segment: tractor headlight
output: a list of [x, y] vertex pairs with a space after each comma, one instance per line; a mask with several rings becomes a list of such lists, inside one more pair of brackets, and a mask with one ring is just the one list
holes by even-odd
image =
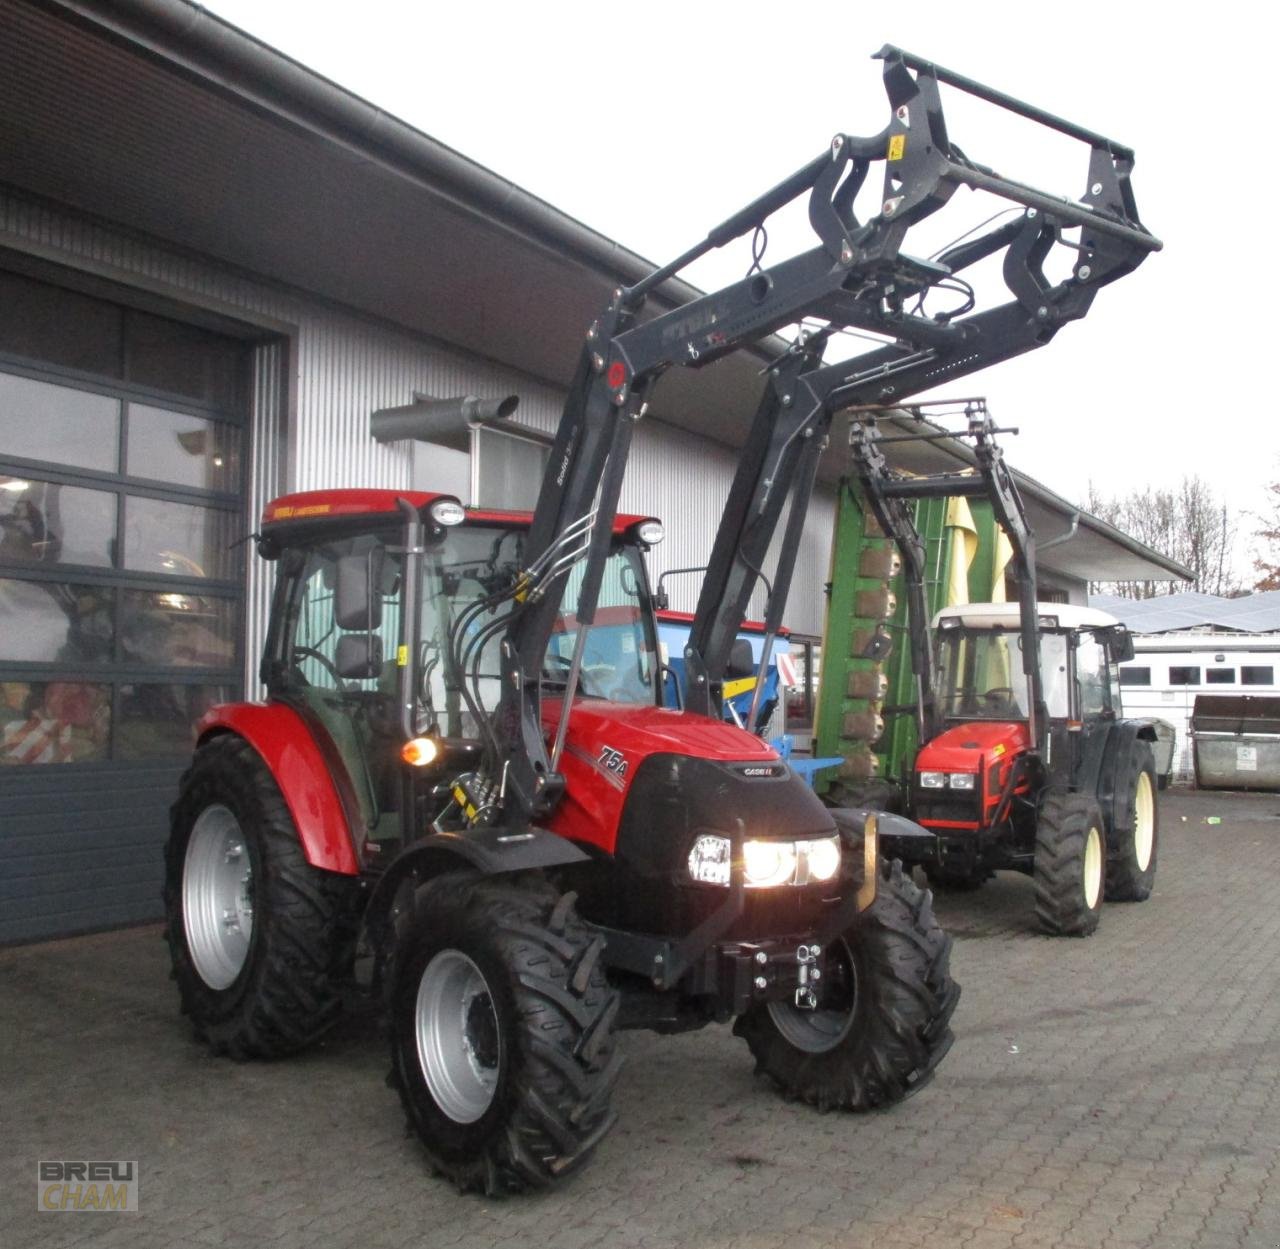
[[728, 885], [730, 877], [730, 858], [731, 844], [728, 838], [711, 835], [700, 835], [695, 841], [689, 855], [688, 866], [691, 878], [704, 883]]
[[976, 775], [972, 773], [953, 773], [949, 775], [949, 783], [951, 788], [959, 790], [973, 790], [975, 786]]
[[[777, 840], [748, 840], [743, 845], [743, 865], [744, 883], [749, 889], [828, 882], [838, 875], [841, 862], [840, 840], [838, 836], [797, 841]], [[696, 838], [688, 858], [688, 869], [692, 879], [703, 883], [729, 885], [731, 870], [731, 843], [727, 837], [704, 833]]]
[[444, 527], [456, 526], [464, 521], [466, 514], [462, 504], [455, 499], [447, 498], [440, 498], [431, 503], [427, 509], [430, 517], [437, 524]]
[[797, 843], [807, 858], [809, 881], [827, 882], [834, 879], [839, 871], [841, 859], [840, 840], [838, 836]]
[[935, 789], [941, 789], [945, 787], [946, 781], [946, 776], [943, 772], [925, 771], [919, 774], [919, 783], [922, 788]]
[[771, 887], [791, 882], [795, 878], [797, 861], [795, 842], [750, 840], [745, 842], [743, 848], [745, 883], [753, 887]]
[[661, 543], [665, 535], [663, 523], [655, 519], [650, 519], [640, 522], [635, 528], [635, 533], [639, 541], [651, 546]]

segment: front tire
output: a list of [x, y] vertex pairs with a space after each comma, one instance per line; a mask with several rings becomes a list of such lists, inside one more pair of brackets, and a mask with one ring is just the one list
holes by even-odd
[[788, 1097], [798, 1098], [824, 1111], [835, 1108], [864, 1112], [897, 1103], [926, 1085], [953, 1042], [949, 1022], [961, 992], [949, 973], [950, 940], [933, 916], [931, 895], [915, 886], [896, 859], [891, 867], [883, 863], [875, 899], [844, 936], [828, 948], [826, 979], [817, 1011], [804, 1011], [784, 1002], [756, 1006], [736, 1020], [734, 1032], [746, 1040], [760, 1071], [768, 1075]]
[[616, 1120], [608, 1102], [621, 1063], [613, 1037], [619, 998], [604, 979], [602, 938], [592, 935], [573, 913], [573, 894], [561, 895], [542, 879], [489, 879], [451, 872], [417, 888], [411, 914], [398, 934], [391, 1007], [392, 1082], [434, 1169], [452, 1180], [461, 1191], [479, 1190], [491, 1195], [545, 1187], [580, 1168]]
[[197, 1034], [216, 1053], [239, 1059], [280, 1057], [302, 1049], [331, 1028], [341, 1015], [340, 984], [352, 950], [347, 912], [355, 889], [354, 879], [309, 866], [284, 799], [259, 754], [243, 739], [228, 733], [199, 747], [171, 812], [171, 833], [166, 848], [166, 937], [184, 1012], [190, 1016]]
[[1042, 929], [1050, 935], [1087, 936], [1095, 932], [1101, 912], [1104, 890], [1106, 846], [1103, 822], [1097, 803], [1086, 794], [1051, 789], [1042, 802], [1037, 825], [1034, 856], [1035, 910]]
[[1154, 760], [1149, 743], [1136, 739], [1132, 744], [1125, 768], [1118, 780], [1114, 836], [1117, 844], [1107, 857], [1106, 896], [1109, 901], [1145, 901], [1153, 891], [1158, 847], [1158, 809]]

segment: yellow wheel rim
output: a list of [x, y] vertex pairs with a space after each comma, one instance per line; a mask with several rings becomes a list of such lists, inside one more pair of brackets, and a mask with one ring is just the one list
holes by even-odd
[[1139, 871], [1145, 872], [1150, 865], [1153, 856], [1155, 833], [1155, 808], [1150, 775], [1144, 771], [1139, 774], [1135, 794], [1134, 850], [1136, 862]]
[[1084, 862], [1084, 889], [1086, 905], [1091, 910], [1097, 906], [1101, 894], [1103, 865], [1102, 840], [1100, 830], [1095, 826], [1090, 826], [1086, 839]]

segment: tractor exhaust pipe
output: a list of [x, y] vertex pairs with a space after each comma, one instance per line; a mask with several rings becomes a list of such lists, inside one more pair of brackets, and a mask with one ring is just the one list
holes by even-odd
[[370, 434], [380, 443], [413, 439], [465, 452], [470, 450], [470, 433], [473, 428], [506, 420], [515, 412], [520, 398], [514, 394], [501, 399], [482, 399], [472, 396], [443, 399], [433, 398], [414, 392], [414, 403], [373, 412], [370, 418]]

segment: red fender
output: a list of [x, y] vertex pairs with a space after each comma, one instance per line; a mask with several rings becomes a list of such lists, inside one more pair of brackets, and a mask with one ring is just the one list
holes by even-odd
[[348, 824], [332, 777], [308, 728], [297, 712], [282, 704], [239, 703], [214, 706], [197, 724], [198, 742], [222, 732], [233, 732], [247, 741], [262, 758], [283, 796], [297, 830], [308, 862], [315, 867], [348, 875], [359, 875], [359, 868]]

